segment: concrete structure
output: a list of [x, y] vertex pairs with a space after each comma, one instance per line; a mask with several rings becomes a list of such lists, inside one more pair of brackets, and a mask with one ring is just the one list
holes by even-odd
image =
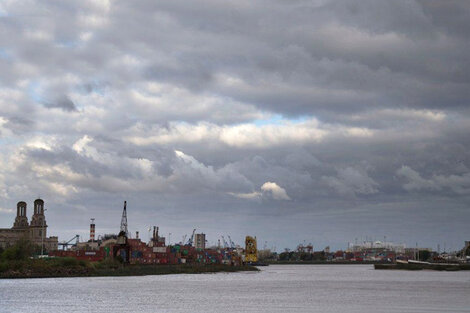
[[17, 213], [12, 229], [0, 229], [0, 247], [4, 248], [12, 245], [21, 239], [30, 240], [34, 245], [42, 246], [45, 251], [57, 250], [58, 246], [58, 237], [55, 236], [51, 237], [47, 237], [47, 225], [44, 213], [44, 202], [41, 198], [34, 201], [34, 211], [32, 216], [31, 223], [28, 223], [27, 212], [27, 204], [23, 201], [18, 202], [17, 207]]
[[194, 243], [196, 249], [205, 249], [205, 244], [206, 240], [204, 232], [199, 234], [195, 234], [195, 238]]
[[406, 248], [406, 244], [398, 244], [390, 242], [380, 241], [365, 241], [362, 243], [349, 243], [348, 248], [349, 251], [355, 252], [359, 252], [368, 250], [373, 249], [380, 249], [393, 251], [397, 253], [404, 253]]

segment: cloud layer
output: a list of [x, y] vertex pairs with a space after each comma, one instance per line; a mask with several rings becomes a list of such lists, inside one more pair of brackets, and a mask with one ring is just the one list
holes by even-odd
[[185, 1], [81, 1], [73, 4], [31, 0], [26, 2], [4, 1], [0, 4], [0, 207], [0, 227], [11, 227], [16, 202], [41, 196], [46, 202], [52, 232], [64, 239], [79, 232], [85, 237], [89, 217], [96, 217], [98, 233], [117, 231], [122, 201], [128, 200], [131, 230], [147, 229], [150, 224], [159, 224], [163, 230], [179, 237], [196, 226], [215, 242], [220, 234], [228, 233], [241, 244], [246, 233], [255, 235], [280, 249], [307, 240], [321, 246], [343, 247], [357, 237], [387, 236], [391, 240], [434, 245], [444, 240], [457, 249], [470, 234], [465, 222], [470, 218], [470, 163], [469, 138], [470, 62], [469, 51], [470, 5], [461, 1], [227, 1], [200, 0], [189, 6]]

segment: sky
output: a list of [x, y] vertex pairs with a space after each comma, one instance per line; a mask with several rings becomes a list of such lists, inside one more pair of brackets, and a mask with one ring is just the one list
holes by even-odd
[[147, 240], [149, 226], [158, 225], [161, 233], [175, 243], [194, 230], [206, 233], [210, 245], [223, 235], [242, 245], [246, 235], [258, 236], [258, 246], [282, 251], [302, 243], [312, 243], [315, 249], [345, 249], [349, 241], [382, 240], [435, 248], [460, 249], [470, 237], [470, 2], [457, 0], [395, 1], [278, 0], [114, 1], [15, 1], [0, 1], [0, 228], [12, 227], [18, 201], [27, 201], [30, 220], [34, 199], [41, 197], [45, 202], [48, 235], [58, 235], [61, 242], [78, 234], [87, 241], [90, 218], [95, 218], [97, 234], [119, 232], [123, 201], [127, 201], [129, 230]]

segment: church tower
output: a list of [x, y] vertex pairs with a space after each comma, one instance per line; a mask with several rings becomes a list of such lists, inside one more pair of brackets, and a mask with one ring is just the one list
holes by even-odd
[[29, 226], [28, 223], [28, 219], [26, 214], [26, 210], [27, 206], [26, 202], [21, 201], [17, 203], [17, 213], [13, 227], [14, 228], [26, 228]]
[[44, 201], [41, 199], [36, 199], [34, 202], [34, 210], [30, 226], [31, 233], [31, 237], [34, 238], [40, 239], [41, 238], [45, 238], [47, 233], [47, 226], [44, 213]]

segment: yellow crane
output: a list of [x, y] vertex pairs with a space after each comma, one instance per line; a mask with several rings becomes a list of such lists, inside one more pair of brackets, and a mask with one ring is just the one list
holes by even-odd
[[258, 262], [257, 245], [256, 237], [246, 236], [245, 243], [245, 262], [250, 263], [254, 263]]

